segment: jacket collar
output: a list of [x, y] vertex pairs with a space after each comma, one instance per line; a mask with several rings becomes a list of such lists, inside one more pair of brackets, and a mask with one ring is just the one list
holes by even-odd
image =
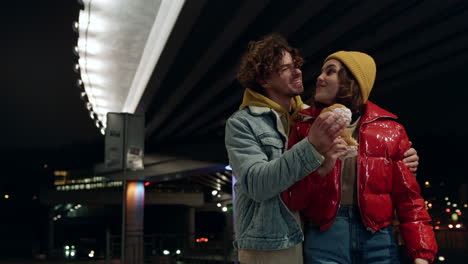
[[367, 106], [361, 119], [361, 123], [363, 124], [365, 123], [369, 123], [381, 118], [385, 118], [396, 119], [399, 118], [394, 114], [388, 111], [381, 108], [373, 103], [369, 101], [367, 101]]
[[[375, 104], [370, 101], [367, 101], [367, 104], [366, 109], [363, 114], [361, 118], [361, 124], [366, 123], [372, 122], [378, 119], [382, 118], [386, 118], [397, 119], [398, 117], [394, 114], [388, 111], [381, 108]], [[303, 117], [303, 120], [314, 119], [320, 114], [323, 108], [324, 107], [319, 107], [314, 106], [302, 110], [298, 113]]]

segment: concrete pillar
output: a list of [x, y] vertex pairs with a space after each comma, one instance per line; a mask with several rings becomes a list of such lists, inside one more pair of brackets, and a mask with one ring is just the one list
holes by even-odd
[[130, 181], [126, 183], [125, 194], [125, 213], [124, 252], [123, 263], [127, 264], [144, 263], [144, 245], [143, 241], [144, 217], [144, 203], [145, 191], [143, 182]]
[[233, 228], [233, 215], [231, 211], [227, 211], [226, 213], [225, 211], [225, 219], [226, 223], [224, 231], [224, 263], [231, 263], [231, 255], [234, 253], [230, 251], [230, 250], [233, 239], [233, 233], [234, 235]]
[[49, 210], [48, 221], [48, 237], [47, 252], [47, 256], [50, 258], [52, 256], [55, 244], [54, 221], [53, 219], [54, 215], [54, 210], [52, 206]]
[[195, 231], [196, 233], [195, 226], [195, 208], [191, 207], [190, 206], [187, 210], [187, 231], [188, 235], [186, 243], [187, 243], [187, 247], [191, 249], [195, 248]]

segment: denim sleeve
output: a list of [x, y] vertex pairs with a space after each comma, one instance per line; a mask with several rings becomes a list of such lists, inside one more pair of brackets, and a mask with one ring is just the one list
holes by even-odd
[[240, 187], [249, 196], [254, 200], [260, 202], [271, 198], [277, 195], [319, 167], [323, 161], [323, 157], [314, 150], [312, 145], [306, 139], [302, 140], [295, 145], [278, 158], [269, 161], [267, 156], [264, 152], [260, 143], [254, 134], [249, 125], [236, 118], [230, 118], [226, 124], [225, 142], [230, 164]]

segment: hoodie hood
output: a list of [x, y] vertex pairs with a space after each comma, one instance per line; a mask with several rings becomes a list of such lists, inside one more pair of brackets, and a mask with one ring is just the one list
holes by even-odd
[[284, 115], [287, 119], [288, 123], [288, 127], [286, 133], [288, 135], [291, 128], [294, 124], [298, 121], [299, 113], [304, 107], [304, 103], [302, 101], [300, 96], [296, 96], [291, 98], [291, 112], [284, 108], [274, 101], [265, 96], [250, 89], [246, 88], [244, 92], [243, 99], [242, 103], [239, 108], [241, 109], [250, 106], [265, 107], [274, 110], [278, 113]]

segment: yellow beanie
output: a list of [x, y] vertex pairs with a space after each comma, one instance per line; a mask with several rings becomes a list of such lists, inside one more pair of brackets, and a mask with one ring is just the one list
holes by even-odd
[[350, 71], [353, 75], [358, 83], [361, 90], [362, 95], [364, 104], [366, 103], [374, 84], [376, 76], [376, 66], [375, 62], [373, 58], [367, 54], [361, 52], [351, 51], [338, 51], [328, 56], [325, 60], [325, 62], [331, 59], [336, 59], [343, 63]]

